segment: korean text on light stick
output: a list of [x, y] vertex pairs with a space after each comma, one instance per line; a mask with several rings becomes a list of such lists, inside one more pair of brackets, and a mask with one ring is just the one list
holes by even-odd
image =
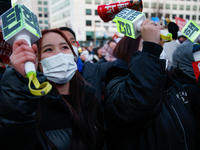
[[196, 22], [192, 21], [188, 21], [188, 23], [184, 26], [182, 30], [181, 30], [182, 32], [190, 41], [200, 44], [200, 27]]
[[[25, 39], [29, 44], [29, 46], [30, 46], [41, 37], [41, 34], [37, 18], [38, 17], [27, 8], [23, 5], [21, 4], [17, 4], [12, 8], [7, 11], [1, 16], [2, 24], [2, 29], [4, 40], [8, 43], [12, 45], [15, 40], [21, 39]], [[35, 65], [31, 62], [26, 62], [25, 64], [25, 68], [26, 74], [29, 74], [31, 72], [36, 72], [35, 67]]]
[[[38, 17], [27, 8], [23, 5], [21, 4], [17, 4], [12, 8], [5, 12], [1, 17], [2, 25], [2, 29], [4, 40], [8, 43], [12, 45], [15, 40], [23, 39], [26, 40], [30, 47], [31, 47], [31, 45], [42, 37], [37, 18]], [[36, 71], [35, 66], [33, 62], [29, 61], [25, 63], [25, 70], [26, 74], [29, 79], [29, 81], [28, 86], [31, 93], [36, 96], [42, 96], [46, 94], [51, 90], [52, 86], [50, 83], [46, 82], [40, 84], [36, 77]], [[31, 86], [31, 81], [35, 85], [36, 89], [32, 89]]]
[[133, 0], [131, 4], [131, 1], [114, 2], [114, 3], [99, 5], [97, 8], [98, 14], [103, 21], [106, 22], [113, 20], [116, 14], [117, 14], [124, 9], [127, 8], [139, 11], [142, 11], [143, 9], [142, 0], [134, 0], [134, 2]]
[[[127, 8], [126, 8], [116, 15], [113, 21], [116, 22], [117, 26], [117, 29], [120, 33], [125, 34], [125, 35], [135, 39], [141, 35], [140, 31], [140, 27], [142, 23], [146, 18], [144, 13]], [[161, 38], [167, 41], [171, 41], [172, 39], [172, 34], [166, 31], [162, 30], [160, 32]]]

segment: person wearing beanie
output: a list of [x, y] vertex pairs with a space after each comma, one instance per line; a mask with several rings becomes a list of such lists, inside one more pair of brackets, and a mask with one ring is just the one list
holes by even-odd
[[[200, 45], [197, 45], [192, 42], [188, 39], [185, 42], [177, 47], [172, 56], [172, 67], [170, 71], [170, 74], [173, 79], [183, 84], [187, 92], [187, 94], [190, 100], [191, 100], [190, 103], [193, 103], [198, 102], [199, 104], [199, 97], [198, 93], [200, 93], [200, 89], [199, 70], [198, 66], [200, 59]], [[199, 129], [200, 123], [200, 112], [196, 110], [195, 111], [195, 107], [198, 107], [198, 105], [193, 105], [194, 115], [195, 121], [195, 125], [197, 128], [195, 129], [198, 136], [196, 134], [195, 141], [196, 145], [195, 145], [197, 150], [199, 150], [200, 148], [200, 127]], [[196, 75], [194, 66], [196, 66], [196, 71], [198, 71], [198, 75]]]
[[193, 63], [196, 62], [200, 61], [200, 45], [196, 44], [195, 44], [189, 40], [186, 40], [184, 43], [178, 46], [172, 55], [172, 66], [170, 71], [172, 75], [172, 77], [176, 79], [180, 82], [184, 84], [187, 83], [192, 84], [196, 84], [198, 80], [197, 79], [195, 76], [194, 68], [193, 67]]
[[187, 37], [180, 31], [178, 31], [178, 37], [176, 41], [179, 45], [182, 44], [186, 39], [187, 41]]
[[196, 84], [196, 80], [192, 65], [192, 62], [195, 62], [193, 55], [193, 49], [194, 45], [190, 40], [186, 40], [184, 43], [178, 46], [172, 55], [172, 67], [170, 71], [172, 75], [173, 78], [178, 80], [179, 82], [184, 83]]
[[163, 51], [161, 55], [160, 56], [161, 59], [166, 59], [166, 66], [167, 70], [170, 70], [172, 61], [172, 55], [175, 50], [179, 45], [176, 41], [178, 37], [178, 33], [177, 33], [179, 30], [179, 28], [177, 24], [173, 22], [170, 22], [168, 25], [168, 31], [173, 34], [172, 35], [173, 40], [170, 42], [168, 42], [164, 43], [163, 47]]

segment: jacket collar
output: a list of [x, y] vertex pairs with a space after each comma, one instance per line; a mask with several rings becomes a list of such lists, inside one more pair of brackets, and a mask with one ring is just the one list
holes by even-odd
[[117, 66], [112, 66], [114, 67], [109, 68], [108, 72], [107, 70], [105, 85], [107, 85], [110, 81], [116, 77], [121, 76], [122, 77], [123, 76], [127, 76], [128, 74], [128, 70]]
[[128, 70], [128, 63], [118, 58], [117, 58], [116, 62], [114, 66], [127, 70]]

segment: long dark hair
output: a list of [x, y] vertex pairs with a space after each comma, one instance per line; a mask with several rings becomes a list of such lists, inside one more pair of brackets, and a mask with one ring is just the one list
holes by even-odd
[[[89, 104], [86, 105], [85, 98], [85, 92], [86, 86], [88, 87], [89, 86], [86, 81], [80, 75], [77, 70], [75, 74], [73, 77], [70, 81], [70, 90], [72, 98], [73, 104], [73, 106], [69, 103], [63, 98], [63, 99], [68, 106], [70, 114], [70, 123], [72, 128], [73, 136], [73, 148], [74, 150], [78, 150], [95, 149], [96, 144], [95, 127], [96, 127], [101, 130], [102, 128], [99, 122], [99, 113], [101, 113], [101, 107], [99, 102], [97, 98], [94, 96], [89, 103]], [[44, 131], [42, 127], [42, 119], [43, 115], [41, 106], [44, 106], [47, 99], [46, 97], [45, 99], [40, 101], [36, 112], [36, 128], [38, 139], [42, 138], [45, 142], [45, 143], [50, 145], [52, 149], [57, 149], [53, 142], [48, 138]], [[71, 49], [72, 49], [72, 47], [66, 36], [60, 30], [56, 29], [52, 29], [50, 30], [44, 30], [42, 31], [42, 35], [43, 35], [50, 32], [54, 32], [60, 34], [66, 41]], [[38, 54], [38, 59], [40, 59], [40, 54], [42, 39], [41, 39], [35, 44], [37, 44], [39, 53]], [[57, 90], [54, 88], [56, 93]], [[76, 54], [73, 51], [74, 55]]]
[[141, 38], [141, 36], [140, 36], [136, 39], [131, 38], [127, 36], [124, 36], [117, 44], [113, 52], [113, 55], [118, 58], [129, 63], [131, 56], [134, 52], [138, 51], [139, 46]]

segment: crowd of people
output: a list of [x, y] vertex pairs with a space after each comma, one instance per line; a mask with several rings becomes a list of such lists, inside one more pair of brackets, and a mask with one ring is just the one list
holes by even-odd
[[[40, 39], [30, 47], [26, 41], [22, 39], [14, 41], [9, 66], [5, 67], [2, 60], [0, 60], [1, 69], [0, 74], [0, 149], [5, 150], [49, 149], [58, 150], [161, 150], [200, 150], [200, 84], [199, 75], [200, 70], [194, 72], [194, 67], [200, 60], [200, 46], [196, 43], [192, 42], [188, 39], [179, 31], [179, 27], [171, 21], [168, 26], [168, 30], [173, 36], [173, 41], [164, 43], [160, 38], [160, 31], [164, 28], [159, 24], [147, 19], [145, 19], [141, 25], [141, 35], [136, 39], [125, 36], [119, 41], [111, 40], [107, 41], [103, 46], [97, 47], [81, 47], [81, 52], [77, 43], [75, 31], [67, 27], [63, 27], [52, 29], [42, 30], [42, 38]], [[40, 82], [49, 81], [53, 88], [46, 96], [35, 96], [30, 93], [24, 66], [26, 61], [30, 61], [35, 64], [37, 72], [37, 77]]]

